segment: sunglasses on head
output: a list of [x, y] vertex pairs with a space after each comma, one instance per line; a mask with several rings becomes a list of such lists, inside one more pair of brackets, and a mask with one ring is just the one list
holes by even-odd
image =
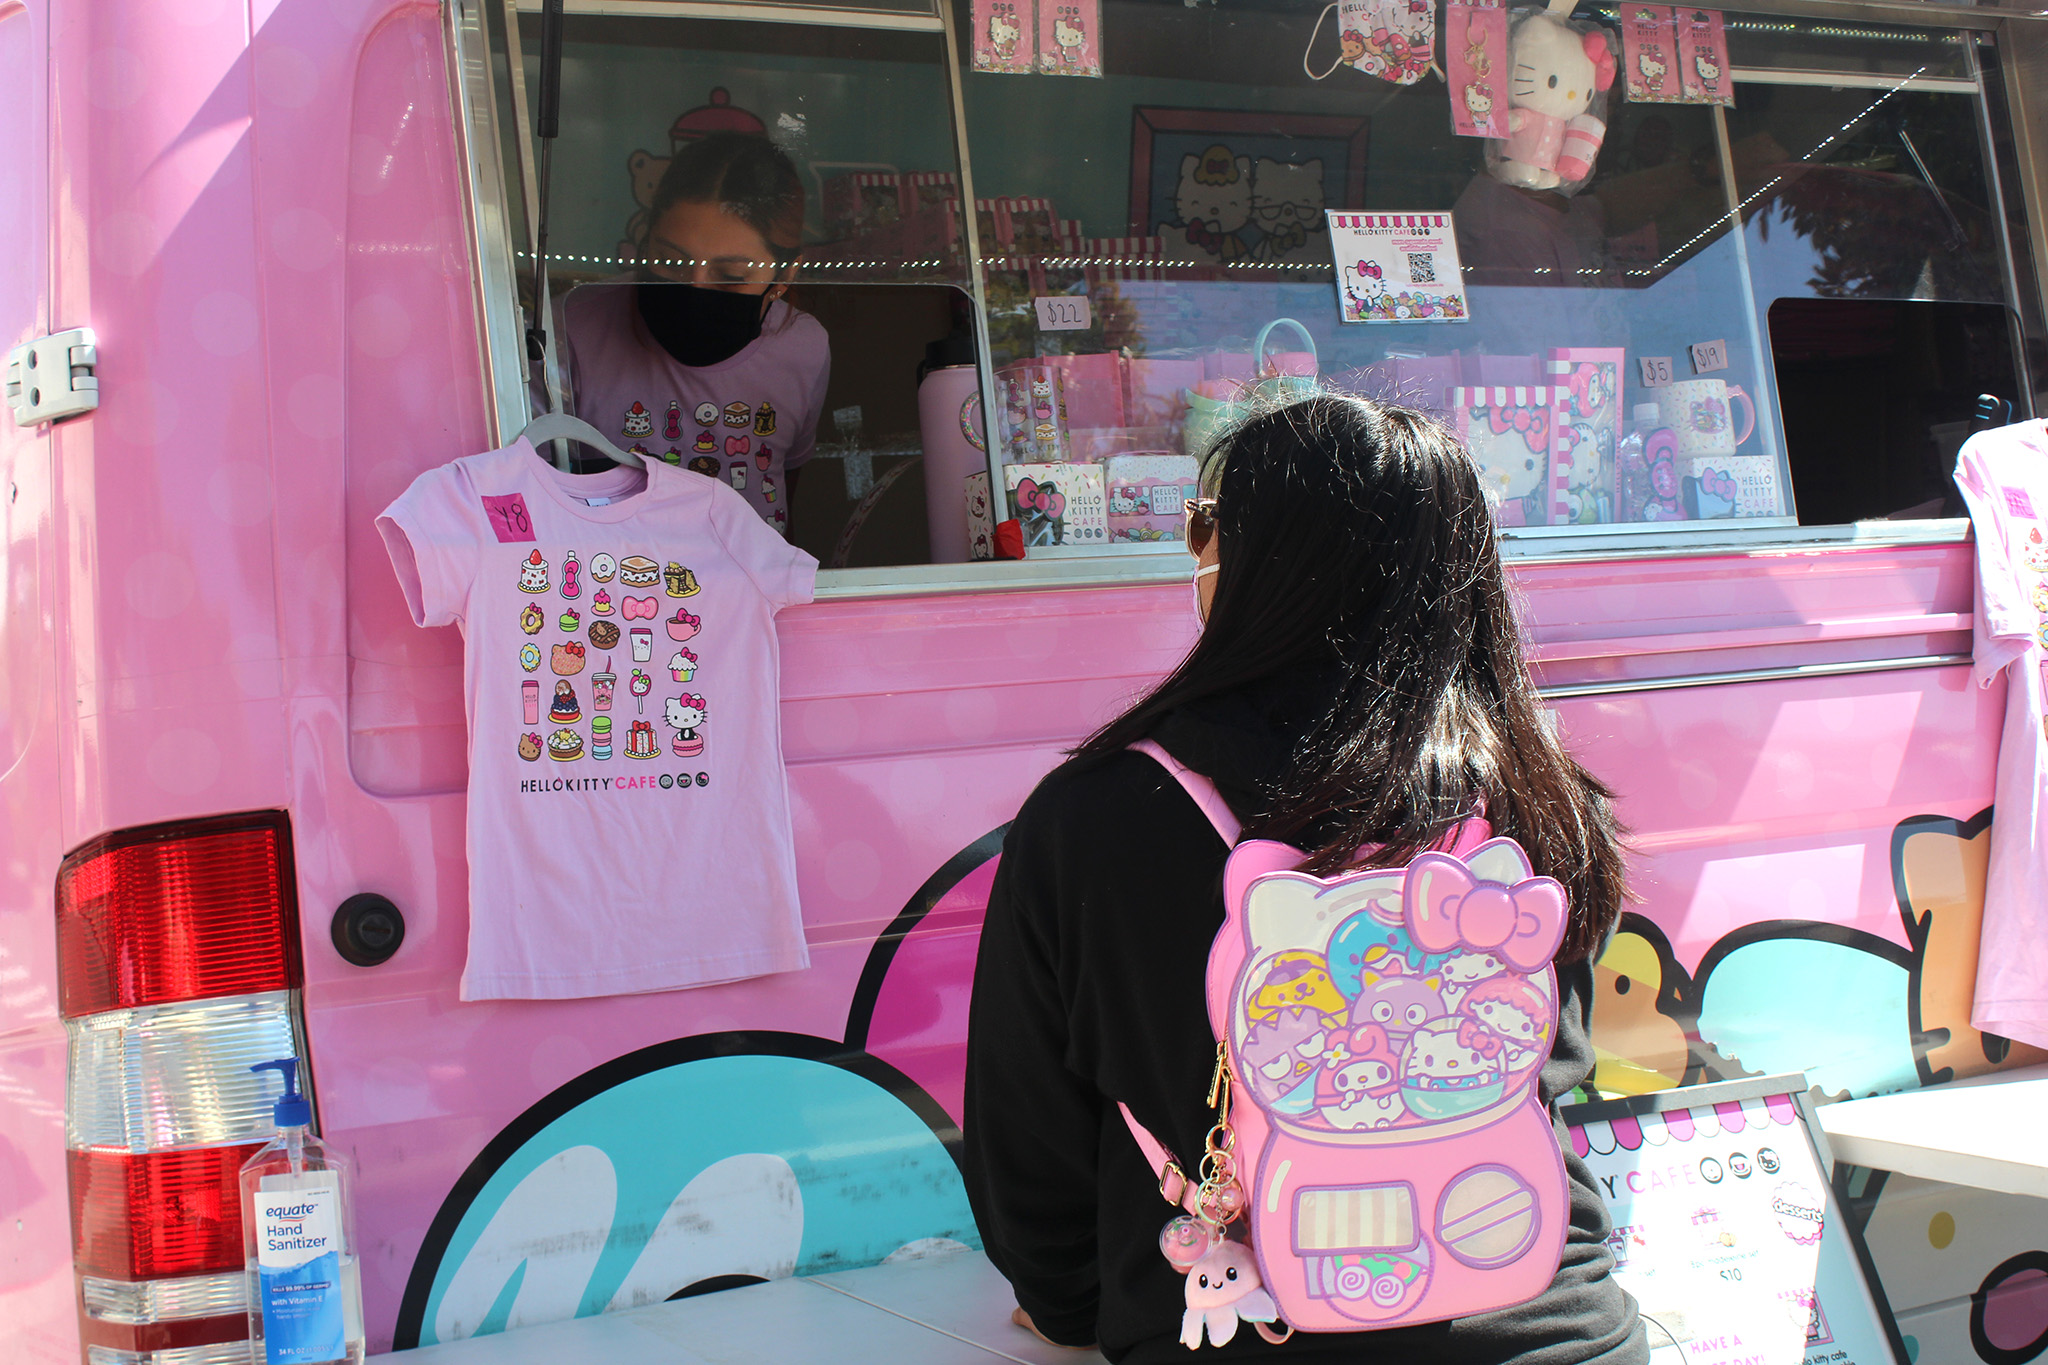
[[1184, 510], [1184, 537], [1189, 553], [1198, 558], [1205, 552], [1216, 531], [1216, 514], [1217, 500], [1213, 498], [1187, 500]]

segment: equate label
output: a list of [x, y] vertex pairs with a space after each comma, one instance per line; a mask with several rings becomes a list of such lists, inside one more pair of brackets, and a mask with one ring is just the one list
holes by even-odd
[[341, 1359], [345, 1350], [339, 1226], [339, 1197], [336, 1185], [330, 1183], [283, 1191], [260, 1191], [254, 1195], [265, 1346], [269, 1365], [308, 1365]]

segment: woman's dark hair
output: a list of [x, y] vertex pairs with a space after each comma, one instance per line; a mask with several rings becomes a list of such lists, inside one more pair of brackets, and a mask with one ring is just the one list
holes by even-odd
[[801, 243], [806, 200], [802, 180], [787, 154], [771, 140], [757, 134], [727, 131], [709, 134], [678, 150], [659, 180], [649, 206], [647, 221], [650, 234], [670, 208], [679, 203], [714, 203], [756, 229], [781, 259], [793, 258]]
[[1165, 680], [1080, 747], [1085, 754], [1118, 751], [1147, 736], [1170, 711], [1293, 672], [1321, 669], [1338, 680], [1327, 710], [1307, 725], [1282, 776], [1264, 787], [1260, 809], [1243, 813], [1245, 836], [1314, 844], [1303, 870], [1326, 876], [1353, 864], [1361, 847], [1373, 846], [1375, 864], [1404, 865], [1482, 803], [1494, 833], [1520, 842], [1537, 872], [1565, 885], [1573, 912], [1557, 960], [1568, 963], [1592, 955], [1617, 920], [1624, 900], [1624, 857], [1609, 790], [1566, 753], [1547, 724], [1526, 667], [1496, 542], [1495, 525], [1468, 454], [1447, 429], [1417, 412], [1356, 398], [1322, 394], [1256, 415], [1225, 438], [1205, 466], [1203, 484], [1215, 496], [1220, 567], [1207, 624], [1190, 653]]

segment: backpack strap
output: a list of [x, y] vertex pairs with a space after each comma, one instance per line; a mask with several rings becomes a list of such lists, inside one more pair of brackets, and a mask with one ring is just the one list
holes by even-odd
[[[1181, 763], [1155, 741], [1146, 738], [1129, 746], [1132, 750], [1146, 754], [1166, 769], [1205, 815], [1227, 846], [1236, 846], [1242, 827], [1212, 780]], [[1134, 1117], [1128, 1106], [1119, 1101], [1118, 1108], [1143, 1157], [1158, 1178], [1161, 1197], [1193, 1214], [1199, 1185], [1186, 1175], [1173, 1154]]]
[[1128, 746], [1133, 750], [1150, 756], [1170, 773], [1208, 819], [1227, 845], [1235, 848], [1243, 827], [1211, 779], [1188, 768], [1155, 741], [1148, 738]]

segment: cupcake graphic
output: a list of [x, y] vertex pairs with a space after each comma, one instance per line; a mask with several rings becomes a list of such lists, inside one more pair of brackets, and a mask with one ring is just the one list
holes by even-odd
[[713, 454], [717, 452], [718, 446], [717, 440], [709, 430], [700, 432], [693, 445], [693, 450], [700, 454]]
[[668, 665], [674, 680], [678, 682], [689, 682], [693, 677], [699, 660], [691, 650], [683, 649], [673, 655]]
[[607, 589], [599, 588], [591, 600], [591, 609], [593, 614], [601, 617], [611, 615], [614, 609], [613, 601]]

